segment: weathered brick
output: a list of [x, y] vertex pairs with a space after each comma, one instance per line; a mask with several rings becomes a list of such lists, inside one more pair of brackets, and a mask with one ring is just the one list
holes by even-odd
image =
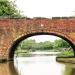
[[56, 18], [50, 19], [44, 18], [40, 18], [26, 19], [27, 18], [23, 19], [25, 18], [21, 19], [11, 19], [7, 18], [9, 19], [0, 19], [0, 51], [1, 49], [0, 53], [0, 57], [4, 57], [2, 58], [6, 57], [4, 58], [9, 59], [9, 56], [10, 48], [14, 42], [15, 41], [20, 38], [24, 36], [27, 36], [28, 34], [39, 33], [39, 34], [42, 33], [46, 33], [56, 35], [61, 37], [61, 38], [63, 37], [67, 39], [75, 46], [75, 18]]

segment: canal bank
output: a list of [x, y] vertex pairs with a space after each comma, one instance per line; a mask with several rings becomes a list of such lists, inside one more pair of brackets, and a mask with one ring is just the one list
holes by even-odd
[[75, 64], [75, 57], [71, 56], [73, 57], [56, 57], [56, 61], [58, 62], [65, 63], [70, 63]]

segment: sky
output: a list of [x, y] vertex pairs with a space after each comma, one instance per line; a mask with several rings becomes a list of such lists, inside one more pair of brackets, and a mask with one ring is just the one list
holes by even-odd
[[28, 38], [29, 41], [31, 39], [36, 41], [37, 43], [47, 41], [53, 42], [57, 39], [61, 39], [59, 37], [48, 35], [36, 35], [38, 36], [33, 36]]
[[[15, 0], [16, 2], [17, 7], [20, 11], [21, 9], [22, 14], [30, 18], [37, 17], [44, 17], [48, 18], [55, 17], [62, 17], [67, 16], [65, 17], [74, 16], [75, 14], [75, 0]], [[30, 39], [35, 39], [37, 42], [42, 41], [46, 41], [44, 40], [49, 41], [47, 40], [54, 41], [55, 39], [59, 39], [58, 38], [54, 36], [45, 35], [41, 36], [43, 35], [40, 36], [30, 37]]]
[[35, 17], [45, 17], [49, 18], [54, 17], [70, 16], [73, 16], [75, 13], [75, 0], [16, 0], [17, 8], [19, 8], [25, 16], [32, 18]]

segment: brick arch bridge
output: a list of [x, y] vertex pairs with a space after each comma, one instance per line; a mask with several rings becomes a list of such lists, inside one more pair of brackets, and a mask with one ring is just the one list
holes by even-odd
[[59, 17], [50, 19], [46, 18], [32, 18], [34, 19], [26, 18], [13, 18], [15, 19], [11, 18], [3, 18], [5, 19], [1, 18], [0, 21], [0, 59], [12, 60], [13, 58], [14, 52], [17, 45], [23, 40], [31, 36], [36, 35], [40, 35], [38, 34], [42, 35], [44, 34], [49, 35], [53, 35], [58, 36], [64, 39], [69, 42], [69, 43], [72, 47], [74, 51], [74, 55], [75, 53], [75, 18], [73, 17], [66, 18], [62, 17], [58, 18]]

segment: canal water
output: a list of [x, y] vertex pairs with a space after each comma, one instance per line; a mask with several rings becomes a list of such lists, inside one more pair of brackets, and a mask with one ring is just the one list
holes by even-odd
[[[75, 64], [63, 63], [56, 62], [56, 55], [50, 55], [47, 53], [46, 52], [43, 56], [43, 52], [41, 56], [41, 53], [37, 52], [36, 51], [36, 55], [31, 57], [20, 57], [14, 58], [14, 62], [12, 62], [4, 63], [0, 64], [0, 75], [75, 75]], [[33, 54], [35, 54], [34, 52]]]

